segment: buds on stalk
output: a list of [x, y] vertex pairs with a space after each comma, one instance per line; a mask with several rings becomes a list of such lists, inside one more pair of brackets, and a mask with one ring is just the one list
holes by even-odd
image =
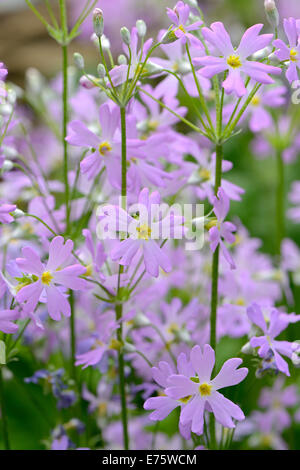
[[97, 70], [98, 76], [101, 80], [102, 79], [106, 76], [106, 71], [104, 65], [100, 63], [99, 65], [98, 63]]
[[277, 9], [276, 4], [274, 0], [265, 0], [264, 5], [267, 18], [269, 22], [274, 29], [278, 27], [279, 23], [279, 14]]
[[79, 53], [75, 52], [73, 56], [74, 62], [76, 66], [79, 70], [84, 70], [85, 64], [84, 65], [84, 60], [83, 56]]
[[130, 45], [131, 39], [130, 33], [127, 27], [123, 26], [120, 31], [121, 37], [124, 43], [128, 46]]
[[93, 21], [94, 31], [97, 37], [99, 38], [103, 35], [104, 29], [103, 11], [99, 8], [95, 8], [93, 12]]
[[175, 34], [171, 26], [165, 33], [162, 38], [161, 41], [162, 44], [169, 44], [174, 42], [178, 39]]
[[142, 20], [137, 20], [136, 25], [137, 30], [140, 37], [144, 37], [145, 36], [147, 31], [147, 27], [144, 21]]
[[125, 55], [121, 54], [122, 55], [119, 55], [117, 60], [119, 65], [126, 65], [127, 63], [127, 59]]

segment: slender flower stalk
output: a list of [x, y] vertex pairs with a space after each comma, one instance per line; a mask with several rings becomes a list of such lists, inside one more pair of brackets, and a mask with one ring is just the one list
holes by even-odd
[[276, 153], [277, 175], [276, 203], [276, 254], [278, 258], [278, 262], [280, 261], [281, 247], [282, 242], [285, 236], [285, 170], [284, 163], [281, 150], [277, 148]]
[[2, 428], [4, 445], [6, 450], [10, 450], [10, 442], [9, 438], [8, 425], [6, 411], [4, 396], [3, 375], [2, 371], [2, 367], [0, 365], [0, 404], [1, 414]]
[[[123, 432], [123, 441], [125, 450], [129, 449], [128, 420], [127, 415], [126, 392], [125, 385], [124, 362], [124, 357], [122, 351], [119, 349], [118, 354], [119, 382], [121, 402], [121, 409]], [[126, 211], [127, 182], [127, 154], [126, 131], [126, 109], [122, 107], [120, 108], [121, 126], [121, 148], [122, 152], [121, 163], [121, 179], [122, 183], [121, 187], [122, 207]], [[122, 318], [123, 308], [122, 304], [117, 303], [116, 306], [116, 318], [118, 322]], [[122, 321], [118, 330], [117, 331], [117, 339], [122, 345], [123, 335]], [[119, 281], [123, 270], [123, 266], [119, 266]], [[118, 298], [120, 293], [120, 282], [118, 288]]]
[[[219, 266], [219, 246], [218, 246], [213, 254], [212, 265], [212, 273], [211, 294], [210, 317], [210, 344], [213, 349], [216, 350], [216, 339], [217, 319], [218, 297]], [[216, 196], [221, 185], [222, 171], [223, 150], [223, 146], [218, 144], [216, 147], [216, 156], [215, 179], [215, 186], [214, 190]], [[215, 419], [213, 413], [210, 416], [210, 443], [212, 448], [215, 448], [216, 444], [215, 429]]]

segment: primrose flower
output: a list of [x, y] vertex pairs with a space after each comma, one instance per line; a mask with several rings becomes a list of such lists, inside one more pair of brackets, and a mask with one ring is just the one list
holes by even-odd
[[[120, 188], [120, 171], [116, 171], [120, 166], [121, 145], [120, 141], [119, 124], [119, 110], [117, 106], [111, 106], [106, 103], [100, 106], [99, 117], [101, 128], [101, 137], [88, 129], [85, 124], [77, 120], [70, 122], [66, 139], [71, 145], [89, 148], [90, 152], [82, 161], [80, 165], [81, 172], [91, 179], [97, 176], [104, 167], [106, 168], [108, 180], [113, 187]], [[141, 144], [139, 141], [132, 141], [128, 138], [127, 143], [129, 150]]]
[[283, 62], [287, 62], [288, 66], [286, 73], [286, 77], [291, 84], [294, 81], [298, 80], [298, 71], [296, 70], [300, 68], [300, 48], [299, 31], [297, 27], [297, 21], [292, 17], [288, 19], [284, 19], [284, 29], [290, 45], [286, 45], [281, 39], [276, 39], [273, 44], [279, 49], [275, 51], [276, 58]]
[[229, 35], [222, 22], [216, 22], [211, 25], [211, 28], [203, 27], [202, 33], [207, 42], [214, 47], [214, 54], [192, 59], [195, 66], [205, 66], [199, 71], [204, 77], [211, 78], [217, 74], [228, 71], [228, 75], [223, 84], [223, 88], [227, 94], [235, 93], [239, 98], [247, 93], [244, 82], [243, 75], [249, 76], [256, 82], [264, 84], [269, 84], [274, 83], [273, 79], [268, 74], [274, 74], [279, 75], [282, 69], [256, 61], [249, 60], [249, 57], [256, 52], [266, 47], [271, 42], [273, 35], [269, 34], [258, 35], [264, 24], [257, 24], [249, 28], [244, 34], [238, 47], [234, 49]]
[[16, 208], [16, 205], [11, 204], [7, 204], [3, 203], [5, 204], [0, 204], [0, 223], [6, 224], [11, 223], [14, 219], [12, 215], [11, 216], [11, 212], [14, 212]]
[[165, 388], [165, 396], [149, 398], [144, 404], [144, 408], [155, 410], [149, 417], [153, 420], [163, 420], [174, 408], [181, 406], [180, 419], [180, 426], [189, 427], [191, 431], [199, 435], [203, 433], [205, 411], [212, 412], [219, 423], [228, 428], [235, 428], [232, 418], [239, 421], [244, 419], [244, 415], [241, 409], [235, 404], [223, 396], [218, 390], [222, 388], [238, 384], [245, 378], [248, 372], [247, 368], [238, 368], [243, 361], [238, 358], [233, 358], [226, 361], [217, 376], [211, 380], [211, 376], [215, 362], [215, 352], [207, 343], [202, 350], [200, 346], [194, 346], [191, 351], [189, 361], [183, 352], [180, 356], [180, 367], [177, 374], [171, 374], [164, 362], [160, 364], [160, 369], [153, 368], [154, 379]]
[[17, 332], [18, 331], [18, 327], [19, 326], [12, 322], [20, 318], [20, 313], [16, 310], [1, 310], [0, 313], [0, 331], [7, 334], [13, 334]]
[[49, 249], [49, 257], [46, 265], [42, 263], [38, 254], [30, 247], [24, 247], [22, 251], [24, 258], [17, 258], [16, 262], [22, 273], [25, 273], [24, 277], [20, 279], [21, 287], [16, 296], [17, 301], [22, 303], [26, 302], [25, 309], [30, 313], [34, 311], [39, 301], [46, 297], [49, 315], [54, 320], [59, 321], [62, 314], [68, 317], [71, 315], [71, 309], [66, 297], [59, 286], [61, 286], [67, 289], [78, 290], [85, 289], [87, 285], [87, 281], [78, 277], [86, 273], [86, 268], [78, 264], [68, 265], [67, 261], [71, 256], [73, 248], [73, 244], [72, 240], [68, 240], [64, 243], [63, 237], [57, 236], [51, 242]]
[[[275, 339], [288, 325], [290, 322], [288, 319], [289, 315], [283, 314], [274, 308], [270, 314], [270, 318], [266, 320], [259, 305], [254, 302], [247, 310], [247, 314], [251, 322], [258, 326], [264, 334], [261, 336], [251, 338], [250, 342], [250, 346], [254, 348], [259, 348], [258, 353], [260, 357], [264, 358], [268, 355], [270, 350], [271, 350], [274, 356], [274, 359], [277, 369], [288, 376], [290, 375], [287, 362], [282, 358], [281, 354], [291, 358], [293, 353], [300, 348], [300, 345], [286, 341], [279, 341]], [[292, 321], [295, 320], [293, 315]]]
[[230, 202], [228, 197], [223, 188], [220, 188], [217, 197], [214, 198], [214, 212], [217, 218], [217, 222], [214, 226], [209, 229], [209, 233], [210, 247], [213, 253], [215, 251], [218, 245], [219, 245], [224, 256], [226, 260], [230, 265], [231, 269], [235, 269], [235, 264], [230, 253], [224, 243], [224, 241], [230, 244], [234, 243], [235, 239], [233, 232], [236, 231], [236, 226], [230, 222], [224, 222], [226, 216], [229, 210]]
[[161, 238], [181, 238], [184, 231], [183, 224], [183, 217], [175, 214], [170, 207], [162, 216], [162, 209], [160, 206], [160, 196], [157, 191], [153, 192], [150, 196], [148, 188], [144, 188], [139, 195], [138, 204], [135, 205], [137, 216], [134, 217], [124, 210], [116, 206], [106, 206], [102, 208], [104, 217], [101, 222], [104, 229], [112, 227], [115, 232], [117, 226], [119, 231], [125, 233], [125, 239], [120, 242], [111, 252], [111, 257], [113, 261], [119, 260], [119, 264], [126, 266], [131, 265], [133, 259], [138, 252], [142, 251], [142, 253], [145, 269], [151, 276], [158, 277], [160, 267], [166, 272], [170, 272], [172, 267], [170, 260], [157, 241]]
[[189, 24], [190, 7], [182, 1], [178, 1], [174, 9], [167, 8], [167, 14], [170, 19], [173, 23], [173, 26], [171, 31], [180, 42], [185, 43], [189, 43], [195, 46], [202, 46], [200, 39], [196, 37], [192, 34], [190, 32], [198, 29], [203, 23], [202, 19], [192, 24]]

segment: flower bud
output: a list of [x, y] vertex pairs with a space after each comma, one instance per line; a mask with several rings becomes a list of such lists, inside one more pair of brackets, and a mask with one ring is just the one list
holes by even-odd
[[265, 0], [264, 5], [267, 18], [270, 24], [274, 29], [278, 27], [279, 23], [279, 14], [274, 0]]
[[84, 70], [85, 65], [84, 62], [83, 56], [79, 53], [75, 52], [73, 55], [74, 62], [76, 66], [79, 70]]
[[128, 28], [124, 27], [122, 27], [120, 31], [121, 37], [124, 43], [129, 46], [131, 41], [131, 37]]
[[127, 59], [125, 55], [121, 54], [122, 55], [119, 55], [117, 60], [119, 65], [126, 65], [127, 63]]
[[185, 0], [185, 3], [191, 7], [194, 8], [198, 8], [198, 4], [197, 0]]
[[136, 315], [133, 320], [135, 326], [141, 327], [148, 326], [151, 324], [151, 323], [147, 317], [144, 314], [140, 313]]
[[178, 39], [175, 34], [171, 26], [162, 37], [161, 39], [161, 43], [164, 44], [169, 44], [174, 42]]
[[98, 76], [101, 80], [102, 79], [106, 76], [106, 71], [104, 66], [101, 62], [99, 65], [98, 63], [97, 70]]
[[253, 354], [253, 349], [250, 345], [250, 342], [247, 342], [241, 349], [241, 351], [242, 353], [247, 355], [252, 354]]
[[[81, 77], [79, 81], [80, 85], [84, 88], [87, 89], [91, 89], [95, 87], [94, 83], [91, 80], [95, 80], [95, 77], [91, 75], [87, 76], [89, 77], [83, 76]], [[88, 77], [92, 78], [90, 81]]]
[[104, 29], [103, 11], [99, 8], [95, 8], [93, 12], [93, 21], [94, 31], [97, 37], [99, 38], [103, 35]]
[[136, 348], [131, 344], [127, 342], [125, 342], [124, 345], [123, 349], [124, 353], [134, 353], [136, 352]]
[[1, 170], [3, 172], [7, 172], [11, 170], [14, 166], [12, 161], [10, 160], [4, 160]]
[[25, 214], [22, 210], [17, 208], [12, 214], [16, 220], [17, 219], [25, 216]]
[[140, 37], [144, 37], [146, 35], [147, 29], [146, 23], [143, 20], [139, 19], [141, 20], [137, 20], [136, 25], [137, 30]]

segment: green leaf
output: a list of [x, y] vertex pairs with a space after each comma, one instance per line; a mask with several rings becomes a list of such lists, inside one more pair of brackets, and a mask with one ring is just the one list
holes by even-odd
[[2, 341], [0, 341], [0, 365], [5, 365], [6, 363], [6, 346], [4, 342]]

